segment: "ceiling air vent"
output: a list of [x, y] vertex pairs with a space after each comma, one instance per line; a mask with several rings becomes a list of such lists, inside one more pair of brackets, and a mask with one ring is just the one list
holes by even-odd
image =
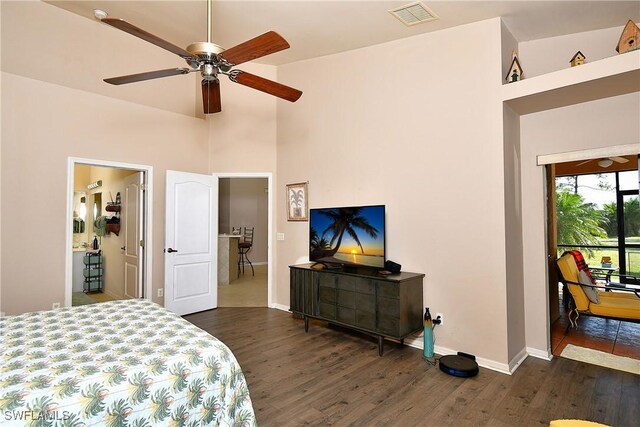
[[421, 2], [414, 2], [395, 9], [390, 10], [388, 11], [406, 25], [410, 26], [439, 19], [430, 9]]

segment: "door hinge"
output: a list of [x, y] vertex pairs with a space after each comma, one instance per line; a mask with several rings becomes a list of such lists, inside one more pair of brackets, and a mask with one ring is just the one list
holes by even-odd
[[139, 244], [141, 248], [142, 246], [144, 249], [145, 245], [143, 238], [142, 241], [141, 239]]
[[141, 184], [140, 188], [142, 191], [146, 191], [147, 189], [147, 185], [143, 183], [144, 184]]

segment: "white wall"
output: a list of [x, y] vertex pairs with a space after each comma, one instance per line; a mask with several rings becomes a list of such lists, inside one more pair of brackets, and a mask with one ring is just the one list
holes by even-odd
[[581, 51], [586, 57], [586, 62], [592, 62], [609, 57], [618, 55], [616, 47], [624, 26], [616, 27], [549, 38], [519, 43], [518, 49], [519, 53], [519, 61], [524, 71], [524, 77], [529, 78], [563, 69], [570, 68], [570, 61], [577, 51]]
[[[469, 352], [502, 365], [507, 363], [504, 165], [502, 135], [502, 105], [498, 96], [501, 83], [501, 21], [494, 19], [362, 49], [281, 66], [278, 72], [280, 79], [304, 91], [302, 98], [294, 106], [278, 104], [277, 231], [285, 233], [285, 240], [277, 242], [276, 303], [289, 305], [288, 266], [308, 254], [308, 223], [287, 222], [283, 204], [285, 183], [309, 181], [309, 207], [386, 204], [387, 257], [402, 264], [403, 270], [426, 273], [423, 304], [435, 312], [443, 312], [448, 320], [436, 332], [438, 346]], [[473, 60], [467, 55], [456, 55], [452, 52], [473, 52]]]
[[[208, 153], [207, 128], [203, 120], [35, 80], [3, 72], [2, 108], [3, 112], [1, 173], [2, 177], [2, 247], [12, 251], [3, 253], [2, 268], [2, 311], [12, 314], [28, 311], [51, 308], [52, 302], [64, 302], [65, 262], [65, 237], [68, 157], [76, 157], [148, 165], [154, 168], [154, 221], [151, 231], [153, 235], [153, 294], [155, 298], [157, 288], [164, 286], [163, 259], [165, 170], [170, 169], [207, 174]], [[45, 261], [35, 268], [27, 255], [34, 252], [43, 254]], [[45, 215], [39, 207], [48, 206]], [[32, 194], [42, 194], [38, 199]]]
[[201, 95], [196, 91], [197, 73], [116, 86], [102, 82], [105, 78], [176, 67], [185, 67], [187, 63], [179, 57], [129, 34], [93, 19], [84, 18], [41, 1], [1, 1], [0, 6], [2, 10], [2, 70], [11, 73], [72, 88], [79, 89], [191, 116], [202, 114], [202, 108], [196, 101], [201, 100]]
[[525, 331], [524, 286], [522, 242], [523, 222], [522, 216], [520, 166], [521, 161], [520, 142], [520, 131], [518, 115], [505, 105], [504, 112], [505, 133], [504, 138], [504, 161], [505, 179], [504, 183], [505, 191], [506, 245], [505, 249], [507, 278], [506, 292], [508, 313], [507, 317], [509, 362], [517, 363], [520, 354], [526, 348]]
[[[275, 97], [224, 79], [221, 83], [221, 90], [222, 112], [208, 116], [210, 149], [209, 167], [212, 172], [220, 173], [255, 172], [266, 172], [275, 173], [276, 167], [276, 104], [289, 102], [279, 100]], [[276, 71], [276, 67], [252, 63], [242, 64], [242, 69], [268, 79], [279, 81]]]
[[[41, 2], [1, 2], [2, 15], [2, 144], [0, 178], [2, 184], [1, 247], [13, 250], [2, 259], [0, 310], [12, 314], [51, 307], [52, 302], [64, 302], [64, 261], [67, 158], [74, 157], [146, 165], [154, 167], [154, 221], [151, 231], [153, 238], [153, 295], [156, 302], [157, 288], [164, 286], [164, 209], [165, 173], [167, 169], [199, 173], [227, 171], [239, 172], [275, 172], [276, 100], [272, 96], [223, 80], [222, 85], [223, 112], [202, 120], [192, 117], [200, 111], [200, 96], [195, 76], [179, 76], [158, 81], [117, 87], [104, 84], [102, 78], [151, 69], [159, 69], [180, 65], [180, 59], [154, 46], [98, 22], [78, 16]], [[36, 272], [22, 255], [35, 249], [47, 254], [45, 263]], [[246, 64], [244, 70], [276, 80], [276, 67]], [[25, 67], [24, 51], [27, 47], [38, 54], [39, 61], [47, 67]], [[41, 203], [48, 205], [48, 215], [40, 215], [35, 206]], [[36, 202], [29, 194], [47, 192], [47, 197]], [[26, 234], [19, 226], [24, 220], [34, 225]], [[5, 206], [24, 206], [28, 213], [25, 218], [20, 211]], [[42, 281], [42, 270], [47, 271], [47, 281]]]
[[232, 228], [230, 216], [230, 193], [231, 179], [219, 179], [218, 196], [218, 233], [232, 233]]

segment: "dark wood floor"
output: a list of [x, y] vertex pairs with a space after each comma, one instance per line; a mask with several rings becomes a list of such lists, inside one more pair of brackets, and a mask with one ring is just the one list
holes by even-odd
[[184, 317], [224, 341], [233, 351], [245, 373], [259, 426], [337, 425], [378, 426], [435, 426], [460, 425], [519, 426], [548, 425], [550, 420], [565, 418], [585, 419], [619, 427], [637, 426], [640, 419], [640, 376], [555, 357], [551, 362], [528, 357], [512, 377], [482, 368], [478, 376], [466, 380], [447, 375], [423, 361], [421, 350], [388, 344], [383, 357], [378, 357], [376, 343], [372, 338], [312, 320], [308, 334], [304, 332], [303, 322], [280, 310], [261, 308], [220, 308]]

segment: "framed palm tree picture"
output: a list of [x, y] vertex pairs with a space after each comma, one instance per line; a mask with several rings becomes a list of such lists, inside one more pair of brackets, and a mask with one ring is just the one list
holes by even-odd
[[286, 193], [287, 199], [287, 221], [308, 221], [308, 203], [307, 196], [308, 198], [307, 183], [298, 183], [285, 185], [287, 189]]

